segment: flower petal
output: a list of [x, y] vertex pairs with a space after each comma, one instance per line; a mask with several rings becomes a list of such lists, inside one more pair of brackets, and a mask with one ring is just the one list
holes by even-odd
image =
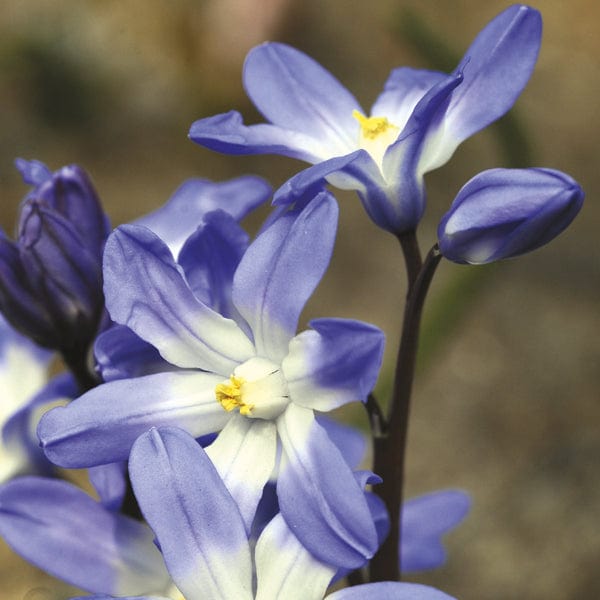
[[154, 346], [143, 340], [125, 325], [113, 324], [110, 328], [101, 333], [96, 339], [94, 346], [94, 353], [102, 379], [106, 382], [114, 380], [145, 375], [160, 372], [175, 370], [176, 367], [165, 361]]
[[89, 480], [98, 494], [100, 501], [108, 510], [119, 511], [124, 499], [127, 485], [126, 480], [126, 466], [124, 462], [119, 462], [96, 466], [88, 469], [88, 474]]
[[231, 154], [277, 154], [290, 157], [309, 162], [316, 162], [328, 156], [328, 149], [311, 137], [301, 132], [288, 129], [269, 124], [244, 125], [242, 117], [238, 111], [229, 112], [201, 119], [194, 122], [190, 129], [189, 136], [192, 141], [215, 151]]
[[435, 568], [442, 565], [446, 559], [446, 553], [441, 540], [442, 535], [454, 528], [463, 520], [469, 511], [471, 502], [468, 494], [458, 490], [445, 490], [417, 497], [404, 502], [402, 509], [402, 524], [401, 563], [403, 572], [410, 572]]
[[311, 411], [291, 404], [278, 421], [278, 430], [283, 447], [282, 460], [277, 486], [281, 513], [292, 531], [304, 546], [319, 560], [336, 567], [359, 568], [373, 555], [377, 547], [377, 538], [375, 529], [363, 491], [337, 448], [316, 421]]
[[251, 357], [255, 353], [252, 344], [235, 322], [224, 318], [197, 300], [186, 283], [180, 268], [174, 261], [167, 247], [147, 228], [121, 225], [107, 240], [104, 263], [106, 306], [114, 320], [129, 327], [143, 339], [153, 344], [167, 361], [181, 367], [200, 368], [228, 376], [238, 364]]
[[263, 488], [274, 470], [277, 446], [277, 429], [273, 422], [256, 419], [250, 419], [238, 414], [231, 419], [213, 443], [206, 448], [206, 452], [236, 503], [244, 521], [247, 534], [250, 531], [257, 507], [263, 493]]
[[352, 114], [355, 109], [363, 112], [355, 97], [332, 75], [314, 60], [298, 50], [281, 43], [265, 43], [250, 50], [244, 65], [243, 80], [247, 94], [266, 119], [275, 125], [311, 136], [327, 149], [330, 156], [345, 154], [355, 148], [359, 127]]
[[129, 467], [133, 488], [143, 513], [156, 535], [166, 564], [177, 586], [188, 600], [219, 600], [223, 598], [252, 599], [252, 568], [250, 550], [243, 521], [235, 503], [208, 457], [194, 439], [182, 430], [171, 428], [153, 429], [140, 437], [132, 449]]
[[417, 104], [428, 91], [447, 77], [445, 73], [427, 70], [404, 67], [393, 69], [384, 86], [384, 90], [377, 99], [371, 109], [371, 115], [387, 117], [390, 123], [402, 130]]
[[234, 273], [249, 243], [249, 236], [227, 212], [216, 210], [207, 214], [198, 228], [186, 241], [179, 255], [178, 262], [183, 269], [188, 283], [196, 298], [223, 316], [237, 320], [238, 314], [232, 303], [231, 292]]
[[235, 274], [232, 293], [234, 304], [250, 326], [253, 334], [257, 354], [277, 362], [286, 355], [289, 341], [295, 334], [300, 313], [327, 268], [331, 256], [336, 232], [338, 209], [334, 198], [329, 193], [321, 193], [300, 212], [291, 211], [279, 218], [252, 243], [244, 255]]
[[378, 376], [383, 354], [385, 337], [382, 331], [374, 326], [354, 320], [338, 319], [319, 319], [309, 322], [313, 330], [303, 332], [290, 341], [289, 353], [282, 362], [283, 371], [287, 382], [291, 400], [296, 404], [319, 411], [329, 411], [351, 401], [364, 401], [375, 385]]
[[169, 580], [161, 556], [154, 545], [152, 531], [138, 521], [109, 511], [78, 488], [67, 482], [36, 477], [22, 477], [0, 487], [0, 534], [13, 549], [29, 561], [53, 575], [90, 592], [113, 594], [133, 594], [165, 590]]
[[536, 9], [522, 5], [513, 5], [494, 18], [478, 35], [465, 54], [463, 63], [464, 82], [453, 94], [444, 119], [444, 134], [437, 143], [441, 146], [437, 157], [423, 166], [425, 172], [444, 164], [461, 142], [505, 114], [512, 106], [530, 78], [536, 62], [541, 42], [542, 24], [541, 15]]
[[197, 437], [221, 429], [230, 417], [215, 399], [214, 388], [223, 378], [208, 373], [183, 371], [172, 373], [162, 373], [131, 379], [116, 380], [96, 387], [65, 407], [58, 407], [48, 412], [42, 417], [38, 429], [38, 434], [47, 457], [54, 463], [70, 468], [88, 467], [127, 459], [132, 444], [138, 436], [153, 426], [174, 425], [182, 427]]
[[348, 465], [353, 469], [358, 467], [365, 457], [367, 446], [367, 437], [363, 432], [356, 428], [334, 420], [325, 415], [317, 415], [316, 418], [319, 425], [324, 429], [331, 440], [338, 448]]
[[382, 582], [378, 583], [365, 584], [343, 589], [327, 596], [327, 600], [455, 600], [454, 598], [434, 588], [418, 584], [394, 582]]
[[280, 514], [277, 514], [263, 531], [257, 543], [255, 553], [257, 576], [257, 587], [256, 600], [272, 600], [276, 598], [284, 598], [288, 600], [322, 600], [325, 592], [334, 573], [333, 568], [318, 561], [305, 549], [291, 531]]
[[224, 210], [238, 222], [252, 210], [267, 200], [271, 193], [271, 186], [262, 178], [255, 176], [243, 176], [224, 182], [214, 182], [204, 179], [196, 178], [186, 180], [163, 206], [135, 221], [134, 224], [146, 227], [152, 231], [166, 243], [176, 258], [184, 242], [194, 231], [208, 212], [218, 209]]
[[430, 89], [417, 104], [397, 141], [390, 145], [386, 151], [383, 160], [383, 171], [385, 179], [389, 182], [388, 201], [389, 206], [386, 207], [386, 222], [374, 221], [389, 231], [397, 233], [415, 228], [423, 214], [425, 206], [425, 193], [423, 185], [423, 171], [422, 163], [426, 160], [423, 156], [426, 149], [431, 147], [433, 152], [437, 147], [435, 143], [444, 124], [443, 117], [453, 90], [462, 83], [462, 73], [447, 76]]

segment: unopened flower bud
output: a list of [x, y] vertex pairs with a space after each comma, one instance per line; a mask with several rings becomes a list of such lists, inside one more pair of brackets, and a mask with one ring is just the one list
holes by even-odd
[[482, 172], [469, 181], [459, 192], [449, 210], [442, 219], [438, 228], [439, 247], [444, 257], [456, 263], [482, 264], [516, 256], [533, 250], [549, 242], [563, 231], [573, 220], [581, 208], [584, 197], [583, 189], [570, 177], [560, 171], [538, 168], [526, 169], [495, 169]]
[[76, 166], [66, 166], [52, 174], [41, 162], [18, 160], [17, 165], [25, 180], [34, 186], [22, 203], [16, 243], [3, 236], [0, 240], [0, 309], [15, 327], [41, 345], [67, 352], [85, 352], [96, 334], [103, 309], [102, 278], [102, 251], [110, 226], [91, 182], [83, 170]]

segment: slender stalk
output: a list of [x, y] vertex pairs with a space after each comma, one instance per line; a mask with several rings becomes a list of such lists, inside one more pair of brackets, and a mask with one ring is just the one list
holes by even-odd
[[371, 581], [399, 580], [401, 572], [399, 549], [401, 537], [401, 508], [403, 496], [403, 483], [407, 432], [412, 386], [416, 364], [419, 328], [425, 298], [437, 266], [442, 256], [435, 244], [422, 264], [414, 232], [411, 239], [400, 240], [406, 261], [409, 282], [400, 343], [397, 359], [393, 389], [386, 432], [382, 435], [374, 435], [374, 470], [384, 481], [374, 489], [385, 503], [390, 517], [390, 533], [371, 562]]

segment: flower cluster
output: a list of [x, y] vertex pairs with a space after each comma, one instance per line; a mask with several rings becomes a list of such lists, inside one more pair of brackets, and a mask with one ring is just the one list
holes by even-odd
[[[512, 106], [532, 72], [540, 45], [541, 17], [533, 8], [513, 5], [484, 27], [452, 74], [402, 68], [393, 71], [369, 115], [331, 74], [299, 50], [269, 42], [250, 51], [243, 72], [247, 93], [269, 123], [246, 126], [236, 111], [194, 122], [190, 139], [215, 150], [232, 153], [278, 153], [313, 163], [274, 192], [275, 209], [253, 240], [239, 222], [272, 195], [269, 184], [252, 175], [221, 183], [188, 179], [161, 209], [112, 230], [88, 175], [76, 165], [53, 172], [37, 161], [16, 161], [30, 191], [23, 202], [16, 241], [0, 236], [0, 351], [0, 379], [3, 391], [0, 409], [0, 534], [14, 550], [39, 567], [101, 599], [115, 597], [209, 599], [354, 599], [443, 600], [451, 597], [428, 586], [399, 582], [400, 574], [438, 567], [446, 559], [441, 537], [465, 518], [471, 501], [459, 490], [442, 490], [405, 502], [402, 491], [404, 447], [420, 315], [427, 290], [441, 256], [458, 263], [480, 264], [523, 254], [548, 242], [567, 227], [582, 206], [583, 191], [571, 177], [553, 169], [491, 170], [477, 175], [461, 189], [438, 225], [438, 242], [422, 262], [415, 231], [425, 211], [424, 174], [444, 164], [462, 141], [498, 118]], [[398, 237], [405, 255], [409, 284], [394, 390], [385, 414], [373, 392], [381, 368], [385, 336], [376, 326], [352, 319], [318, 318], [298, 334], [301, 311], [328, 269], [336, 237], [339, 206], [326, 185], [355, 190], [374, 223]], [[366, 434], [338, 422], [334, 410], [351, 402], [363, 403], [372, 425], [374, 468], [365, 470]], [[97, 498], [64, 480], [57, 467], [86, 469]], [[66, 371], [49, 380], [47, 368], [54, 351], [62, 358]]]

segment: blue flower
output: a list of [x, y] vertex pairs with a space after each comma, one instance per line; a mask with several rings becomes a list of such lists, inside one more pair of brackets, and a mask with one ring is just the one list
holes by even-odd
[[[204, 451], [187, 433], [175, 428], [151, 429], [136, 441], [131, 453], [130, 470], [133, 486], [144, 515], [155, 533], [168, 570], [182, 596], [189, 600], [214, 600], [224, 598], [270, 600], [281, 598], [288, 600], [322, 600], [336, 568], [321, 562], [305, 549], [280, 514], [275, 516], [263, 530], [255, 546], [250, 543], [243, 516], [228, 488]], [[427, 600], [450, 600], [449, 596], [429, 587], [413, 584], [385, 582], [345, 589], [326, 596], [330, 600], [368, 599]], [[352, 519], [353, 506], [347, 507]], [[354, 518], [361, 518], [360, 513], [354, 513]]]
[[[316, 598], [322, 597], [335, 569], [316, 560], [303, 548], [275, 510], [260, 529], [247, 533], [238, 508], [205, 452], [190, 436], [181, 430], [162, 428], [145, 434], [134, 444], [130, 459], [130, 474], [141, 508], [155, 532], [163, 557], [159, 555], [147, 526], [110, 510], [68, 482], [38, 477], [23, 477], [0, 487], [0, 534], [16, 552], [33, 564], [64, 581], [95, 594], [163, 594], [173, 598], [180, 598], [173, 580], [182, 590], [193, 591], [192, 597], [210, 598], [213, 570], [219, 591], [232, 589], [224, 579], [220, 553], [229, 552], [223, 564], [232, 566], [231, 554], [225, 544], [228, 540], [245, 550], [250, 542], [251, 548], [269, 526], [260, 544], [260, 588], [264, 598], [277, 597], [273, 585], [285, 590], [297, 584], [297, 576], [311, 574]], [[439, 536], [463, 517], [468, 507], [468, 498], [459, 491], [442, 491], [410, 500], [404, 505], [402, 555], [408, 570], [418, 570], [441, 564], [444, 556]], [[322, 422], [343, 451], [359, 458], [364, 448], [363, 441], [351, 430], [327, 421]], [[404, 591], [424, 592], [421, 587], [359, 587], [363, 592]], [[311, 589], [304, 577], [294, 593], [310, 595]], [[188, 573], [188, 566], [211, 570], [210, 577], [198, 582], [204, 571]], [[238, 569], [229, 570], [234, 586], [240, 583]], [[379, 520], [382, 514], [376, 509], [372, 514]], [[171, 575], [164, 569], [163, 556]]]
[[582, 207], [584, 194], [580, 186], [569, 176], [556, 170], [536, 168], [532, 169], [494, 169], [481, 173], [465, 184], [440, 222], [438, 229], [439, 247], [444, 257], [458, 263], [483, 264], [529, 252], [551, 241], [569, 225]]
[[[223, 296], [220, 302], [231, 318], [226, 318], [201, 301], [206, 278], [195, 271], [194, 250], [200, 238], [193, 237], [182, 249], [177, 264], [165, 244], [145, 227], [119, 227], [108, 240], [105, 253], [105, 290], [108, 310], [115, 321], [132, 329], [140, 338], [157, 348], [170, 370], [134, 378], [117, 379], [91, 390], [69, 406], [52, 410], [42, 418], [38, 432], [47, 455], [54, 463], [73, 468], [125, 460], [135, 439], [152, 425], [178, 425], [197, 437], [222, 430], [208, 452], [237, 501], [249, 529], [264, 486], [278, 464], [278, 497], [283, 517], [315, 555], [335, 556], [341, 566], [357, 567], [373, 554], [377, 541], [374, 526], [368, 520], [344, 521], [344, 507], [351, 505], [369, 511], [365, 498], [349, 466], [314, 416], [314, 411], [327, 411], [351, 401], [364, 400], [376, 381], [383, 351], [384, 336], [376, 327], [356, 321], [337, 319], [313, 320], [311, 330], [295, 335], [300, 312], [325, 271], [332, 251], [337, 221], [337, 206], [330, 194], [322, 193], [301, 211], [291, 211], [271, 224], [246, 250], [232, 278], [230, 300]], [[345, 538], [332, 534], [341, 527], [348, 533]], [[330, 522], [323, 526], [322, 512], [329, 514]], [[235, 243], [229, 252], [237, 252]]]
[[66, 166], [52, 174], [41, 162], [18, 159], [17, 164], [26, 182], [34, 186], [22, 203], [16, 243], [0, 235], [0, 309], [13, 326], [42, 346], [58, 350], [69, 355], [84, 355], [98, 328], [103, 309], [101, 260], [104, 243], [110, 230], [108, 220], [101, 207], [96, 193], [86, 173], [76, 165]]
[[372, 220], [381, 227], [396, 234], [415, 229], [425, 209], [424, 174], [446, 163], [461, 142], [499, 118], [511, 107], [529, 79], [536, 61], [541, 37], [541, 16], [535, 9], [516, 4], [504, 11], [484, 28], [467, 51], [459, 67], [451, 74], [405, 68], [394, 69], [368, 116], [353, 96], [328, 72], [306, 55], [284, 44], [266, 43], [252, 50], [245, 61], [243, 80], [248, 95], [269, 123], [245, 126], [240, 114], [234, 111], [197, 121], [191, 126], [190, 139], [216, 151], [236, 154], [276, 153], [300, 159], [314, 165], [290, 179], [275, 195], [275, 202], [291, 202], [325, 180], [339, 188], [356, 190]]

